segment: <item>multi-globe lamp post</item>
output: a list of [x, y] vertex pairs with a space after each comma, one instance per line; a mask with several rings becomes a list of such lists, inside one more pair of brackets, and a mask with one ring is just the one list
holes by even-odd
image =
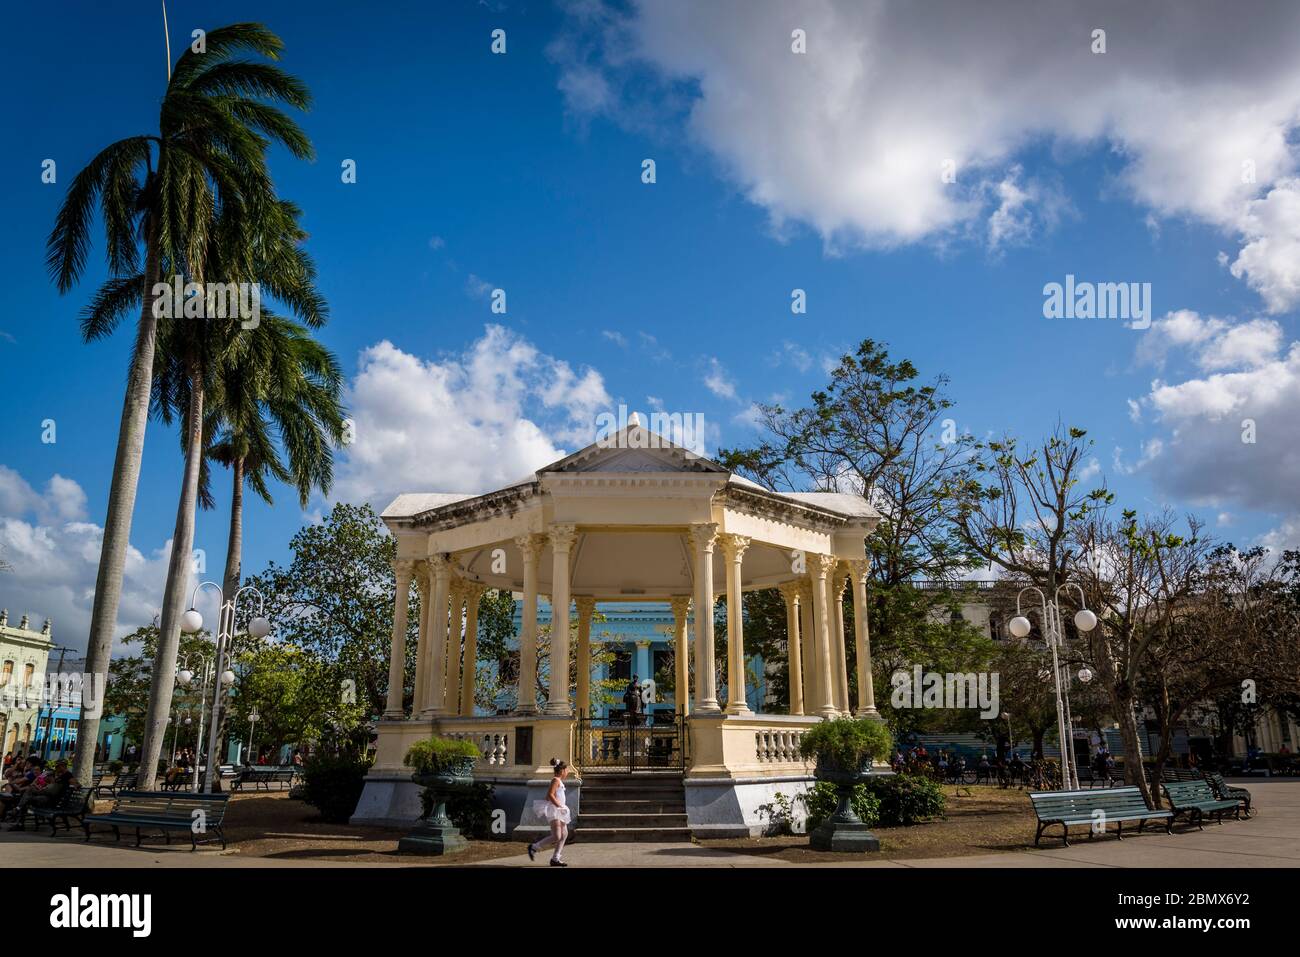
[[[1019, 639], [1027, 638], [1032, 629], [1031, 621], [1021, 613], [1021, 597], [1028, 591], [1036, 592], [1040, 600], [1040, 611], [1045, 639], [1052, 653], [1054, 680], [1062, 770], [1062, 789], [1077, 789], [1079, 785], [1077, 773], [1077, 761], [1073, 751], [1073, 730], [1067, 702], [1069, 675], [1065, 675], [1063, 692], [1062, 669], [1059, 652], [1063, 647], [1065, 633], [1060, 615], [1059, 598], [1061, 591], [1072, 587], [1078, 591], [1080, 608], [1073, 618], [1076, 628], [1083, 633], [1091, 632], [1097, 625], [1097, 616], [1086, 607], [1086, 600], [1082, 589], [1077, 583], [1064, 583], [1055, 589], [1050, 600], [1043, 591], [1035, 586], [1024, 587], [1017, 595], [1017, 615], [1008, 624], [1008, 629], [1013, 636]], [[1085, 684], [1092, 680], [1092, 672], [1085, 667], [1079, 673], [1079, 677]]]
[[261, 614], [264, 608], [264, 598], [261, 592], [252, 585], [242, 587], [227, 601], [220, 585], [210, 580], [197, 584], [192, 594], [190, 609], [183, 614], [181, 624], [182, 630], [190, 634], [198, 633], [203, 628], [203, 618], [194, 605], [199, 589], [210, 587], [217, 592], [220, 608], [217, 632], [214, 688], [211, 706], [209, 732], [206, 760], [208, 772], [205, 781], [205, 788], [210, 794], [215, 792], [220, 762], [216, 759], [217, 737], [220, 719], [222, 697], [235, 682], [236, 676], [229, 666], [233, 647], [233, 639], [239, 601], [245, 592], [252, 592], [258, 603], [258, 613], [248, 624], [248, 634], [257, 639], [265, 637], [270, 632], [270, 622]]

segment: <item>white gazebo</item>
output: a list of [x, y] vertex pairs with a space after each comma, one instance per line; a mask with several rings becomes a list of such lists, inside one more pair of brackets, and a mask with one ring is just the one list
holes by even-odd
[[[667, 601], [674, 615], [676, 694], [686, 738], [680, 745], [689, 826], [695, 834], [752, 834], [762, 825], [757, 809], [779, 791], [798, 794], [811, 780], [811, 767], [798, 756], [798, 739], [812, 723], [846, 714], [875, 715], [867, 628], [865, 539], [880, 517], [860, 495], [823, 492], [773, 493], [669, 441], [633, 419], [630, 425], [512, 485], [486, 494], [402, 493], [383, 511], [383, 519], [397, 540], [397, 582], [387, 710], [378, 727], [378, 753], [353, 821], [408, 825], [419, 813], [418, 789], [401, 761], [410, 744], [434, 734], [471, 739], [482, 753], [475, 779], [493, 782], [497, 802], [513, 826], [534, 831], [529, 804], [549, 783], [551, 758], [564, 758], [579, 772], [568, 793], [580, 829], [581, 777], [597, 770], [579, 740], [578, 714], [591, 711], [590, 626], [596, 601]], [[787, 609], [790, 714], [756, 713], [745, 697], [742, 592], [767, 587], [781, 590]], [[508, 714], [476, 716], [473, 701], [479, 595], [490, 586], [522, 595], [517, 706]], [[412, 710], [403, 710], [410, 585], [423, 597]], [[721, 593], [727, 595], [727, 689], [723, 701], [716, 686], [714, 616], [710, 613]], [[856, 700], [849, 700], [843, 607], [844, 585], [851, 583], [858, 677]], [[570, 628], [552, 626], [539, 704], [538, 597], [549, 595], [554, 622], [570, 621]], [[576, 648], [569, 647], [576, 616]]]

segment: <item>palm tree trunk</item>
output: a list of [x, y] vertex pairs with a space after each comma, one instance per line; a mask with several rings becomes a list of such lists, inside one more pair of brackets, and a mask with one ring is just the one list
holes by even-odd
[[151, 217], [147, 230], [147, 250], [141, 311], [125, 395], [112, 474], [84, 668], [89, 678], [90, 689], [84, 689], [77, 736], [83, 745], [76, 750], [73, 772], [83, 787], [91, 784], [95, 752], [102, 715], [102, 707], [123, 582], [124, 563], [129, 541], [149, 409], [157, 325], [152, 291], [160, 273], [160, 258], [156, 225]]
[[240, 587], [242, 556], [242, 514], [244, 471], [244, 459], [240, 457], [235, 459], [232, 465], [233, 483], [226, 563], [223, 578], [223, 592], [229, 601]]
[[[203, 451], [203, 383], [199, 362], [193, 361], [190, 370], [191, 391], [186, 429], [186, 461], [169, 565], [157, 648], [153, 663], [148, 710], [146, 714], [138, 783], [140, 790], [153, 790], [172, 700], [180, 633], [180, 619], [185, 609], [192, 568], [196, 502], [201, 459]], [[209, 755], [209, 774], [215, 765]]]

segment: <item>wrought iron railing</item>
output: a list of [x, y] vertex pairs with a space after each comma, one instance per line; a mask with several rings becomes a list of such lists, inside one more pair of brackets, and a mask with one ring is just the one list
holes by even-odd
[[645, 716], [611, 718], [580, 716], [577, 723], [578, 764], [583, 771], [629, 772], [647, 770], [684, 770], [687, 761], [688, 737], [685, 718], [678, 712], [668, 722], [657, 718], [654, 724], [647, 724]]

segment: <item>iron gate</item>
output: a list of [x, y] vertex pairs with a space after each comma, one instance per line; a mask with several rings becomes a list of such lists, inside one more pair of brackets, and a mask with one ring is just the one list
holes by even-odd
[[630, 772], [640, 770], [685, 770], [687, 755], [686, 722], [680, 713], [675, 713], [667, 720], [657, 720], [652, 724], [645, 723], [645, 716], [639, 716], [639, 721], [630, 721], [625, 717], [607, 718], [583, 716], [578, 719], [578, 751], [582, 771]]

